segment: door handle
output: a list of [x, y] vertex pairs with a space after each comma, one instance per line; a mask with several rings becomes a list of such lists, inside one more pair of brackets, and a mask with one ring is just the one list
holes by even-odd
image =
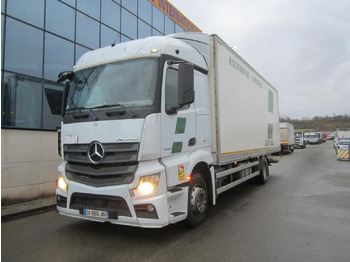
[[196, 144], [196, 138], [194, 137], [190, 139], [188, 143], [188, 146], [195, 146]]

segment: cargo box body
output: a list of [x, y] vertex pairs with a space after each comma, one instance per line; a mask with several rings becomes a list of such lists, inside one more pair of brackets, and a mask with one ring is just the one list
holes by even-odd
[[279, 118], [278, 101], [278, 91], [262, 77], [235, 52], [216, 35], [210, 37], [211, 64], [209, 72], [209, 82], [211, 105], [212, 127], [212, 152], [215, 165], [220, 165], [256, 156], [277, 152], [280, 150]]
[[285, 122], [281, 122], [280, 125], [280, 130], [281, 144], [290, 146], [293, 145], [294, 145], [294, 127], [292, 124]]

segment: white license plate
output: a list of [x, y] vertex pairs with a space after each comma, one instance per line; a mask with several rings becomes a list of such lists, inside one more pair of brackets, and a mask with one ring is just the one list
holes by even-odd
[[84, 209], [84, 215], [87, 216], [93, 217], [104, 218], [108, 218], [106, 219], [110, 218], [108, 216], [108, 212], [106, 211], [93, 210], [89, 209]]

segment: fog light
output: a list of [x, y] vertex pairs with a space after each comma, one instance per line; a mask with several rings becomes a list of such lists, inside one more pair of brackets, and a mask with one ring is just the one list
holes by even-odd
[[67, 186], [67, 184], [62, 176], [63, 175], [60, 175], [57, 182], [57, 187], [65, 191], [67, 191], [68, 184]]
[[138, 185], [134, 190], [134, 192], [135, 196], [139, 196], [148, 195], [153, 193], [157, 190], [159, 183], [160, 178], [160, 174], [155, 174], [157, 175], [153, 175], [141, 177]]
[[147, 205], [147, 211], [151, 213], [155, 211], [155, 207], [154, 206], [150, 204], [151, 205]]

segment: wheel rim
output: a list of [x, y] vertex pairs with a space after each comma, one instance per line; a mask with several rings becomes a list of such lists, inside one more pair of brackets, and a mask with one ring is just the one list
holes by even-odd
[[191, 194], [191, 205], [193, 213], [198, 214], [204, 212], [206, 208], [207, 202], [206, 196], [206, 192], [203, 188], [198, 185], [197, 185], [193, 187]]

